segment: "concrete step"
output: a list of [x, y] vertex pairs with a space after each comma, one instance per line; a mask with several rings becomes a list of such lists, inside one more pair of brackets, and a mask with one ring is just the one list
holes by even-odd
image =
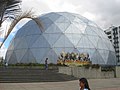
[[59, 73], [58, 74], [58, 69], [52, 69], [46, 70], [38, 68], [10, 68], [6, 67], [8, 68], [0, 68], [0, 82], [52, 82], [56, 81], [54, 82], [63, 81], [75, 80], [78, 79], [72, 76]]

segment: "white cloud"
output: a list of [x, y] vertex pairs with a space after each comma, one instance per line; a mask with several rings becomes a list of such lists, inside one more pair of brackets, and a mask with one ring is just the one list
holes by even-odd
[[51, 11], [50, 10], [49, 6], [45, 3], [47, 2], [51, 2], [50, 1], [44, 0], [29, 0], [29, 3], [28, 0], [22, 0], [22, 10], [25, 11], [29, 11], [30, 10], [34, 12], [38, 15], [42, 14], [43, 13]]
[[83, 12], [83, 16], [84, 16], [90, 20], [96, 20], [96, 19], [95, 15], [89, 12], [85, 12], [84, 14]]
[[62, 0], [57, 0], [53, 3], [54, 2], [46, 2], [46, 3], [49, 7], [51, 11], [58, 12], [68, 11], [71, 12], [77, 12], [75, 10], [76, 8], [77, 7], [72, 4], [68, 2], [66, 2]]
[[[23, 0], [23, 5], [22, 5], [25, 10], [31, 9], [37, 13], [35, 14], [40, 14], [49, 12], [53, 11], [51, 12], [61, 12], [63, 11], [74, 12], [84, 16], [93, 21], [99, 26], [104, 29], [108, 27], [112, 24], [115, 25], [119, 25], [120, 23], [120, 21], [118, 20], [120, 17], [120, 0], [29, 0], [29, 3], [28, 0]], [[27, 4], [28, 3], [30, 4]]]

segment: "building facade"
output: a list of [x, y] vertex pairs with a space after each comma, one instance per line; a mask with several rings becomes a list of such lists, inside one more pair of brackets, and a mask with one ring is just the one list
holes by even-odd
[[116, 54], [117, 64], [120, 65], [120, 42], [119, 44], [120, 40], [120, 26], [117, 27], [113, 26], [109, 28], [110, 29], [105, 30], [105, 32], [112, 43], [115, 49]]

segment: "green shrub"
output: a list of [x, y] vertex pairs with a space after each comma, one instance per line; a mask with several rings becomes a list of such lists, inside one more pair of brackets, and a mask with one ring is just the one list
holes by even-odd
[[96, 69], [100, 68], [100, 65], [98, 64], [92, 64], [91, 66], [92, 68], [96, 68]]
[[102, 66], [101, 69], [101, 71], [115, 71], [115, 67], [113, 66]]
[[82, 65], [86, 68], [88, 68], [92, 65], [88, 64], [86, 65]]

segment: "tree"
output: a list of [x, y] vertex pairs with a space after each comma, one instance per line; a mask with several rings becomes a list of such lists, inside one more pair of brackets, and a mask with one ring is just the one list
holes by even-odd
[[20, 8], [19, 6], [21, 2], [21, 0], [0, 0], [0, 28], [1, 26], [1, 25], [7, 18], [12, 19], [14, 19], [15, 15], [19, 13], [21, 9]]

